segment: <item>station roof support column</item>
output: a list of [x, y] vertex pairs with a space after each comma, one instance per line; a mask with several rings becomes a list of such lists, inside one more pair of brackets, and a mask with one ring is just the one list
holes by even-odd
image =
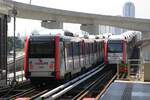
[[0, 86], [8, 85], [7, 84], [7, 75], [6, 77], [7, 73], [7, 15], [0, 14]]

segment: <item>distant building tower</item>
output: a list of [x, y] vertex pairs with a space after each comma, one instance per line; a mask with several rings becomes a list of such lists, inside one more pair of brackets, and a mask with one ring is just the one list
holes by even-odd
[[125, 3], [125, 4], [123, 8], [123, 16], [126, 17], [135, 17], [135, 7], [133, 3], [132, 2], [129, 2]]
[[[130, 2], [126, 2], [123, 8], [123, 16], [126, 17], [135, 17], [135, 8], [134, 3]], [[126, 29], [122, 29], [122, 32], [129, 31]]]
[[[126, 2], [124, 6], [123, 7], [123, 17], [135, 17], [135, 7], [133, 3], [131, 2]], [[118, 27], [113, 27], [109, 26], [109, 27], [104, 25], [100, 25], [100, 33], [105, 33], [110, 32], [115, 34], [119, 34], [118, 35], [126, 31], [129, 31], [127, 29], [123, 29]]]

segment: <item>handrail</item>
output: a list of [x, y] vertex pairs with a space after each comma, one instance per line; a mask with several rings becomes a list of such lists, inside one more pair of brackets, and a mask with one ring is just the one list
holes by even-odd
[[[140, 80], [142, 76], [141, 77], [142, 73], [142, 66], [143, 66], [145, 62], [144, 59], [128, 59], [128, 78], [131, 79], [131, 75], [135, 75], [138, 79], [139, 80]], [[134, 69], [134, 68], [138, 68], [136, 69], [135, 70], [138, 70], [136, 72], [132, 71], [131, 70], [131, 66], [136, 66], [134, 67], [132, 67], [133, 71]], [[136, 63], [134, 62], [132, 64], [132, 61], [137, 61]]]

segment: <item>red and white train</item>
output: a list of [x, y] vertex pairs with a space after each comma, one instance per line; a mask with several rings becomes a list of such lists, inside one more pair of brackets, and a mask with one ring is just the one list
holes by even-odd
[[105, 51], [104, 56], [105, 54], [104, 58], [105, 64], [114, 64], [125, 63], [125, 64], [127, 63], [127, 59], [131, 57], [132, 52], [136, 42], [140, 39], [141, 33], [142, 32], [136, 31], [128, 31], [124, 33], [123, 33], [120, 35], [112, 35], [106, 40], [105, 41], [104, 48], [105, 46]]
[[[95, 39], [75, 37], [60, 35], [60, 32], [59, 35], [43, 35], [31, 36], [26, 38], [25, 55], [24, 65], [25, 75], [26, 78], [31, 80], [31, 82], [46, 81], [56, 80], [57, 81], [63, 80], [67, 80], [79, 73], [83, 72], [88, 69], [94, 67], [93, 65], [99, 64], [103, 62], [104, 62], [104, 45], [103, 40], [99, 39]], [[67, 31], [63, 31], [63, 34], [71, 34], [71, 33]]]

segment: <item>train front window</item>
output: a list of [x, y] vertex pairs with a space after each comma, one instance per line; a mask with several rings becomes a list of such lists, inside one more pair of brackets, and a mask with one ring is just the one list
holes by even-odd
[[109, 43], [108, 46], [108, 52], [113, 53], [119, 53], [123, 51], [123, 48], [122, 43]]
[[32, 58], [54, 58], [55, 56], [55, 42], [53, 41], [47, 41], [43, 42], [42, 40], [42, 42], [38, 41], [34, 42], [36, 41], [32, 42], [30, 42], [29, 49], [29, 57]]

